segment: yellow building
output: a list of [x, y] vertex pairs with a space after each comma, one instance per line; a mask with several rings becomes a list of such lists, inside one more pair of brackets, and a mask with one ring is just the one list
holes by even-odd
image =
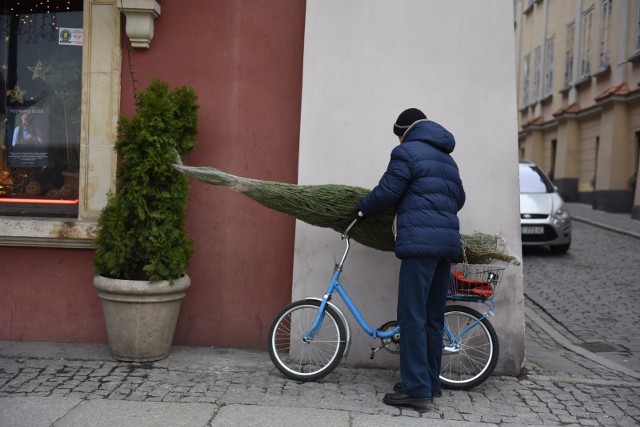
[[640, 189], [637, 184], [640, 155], [640, 5], [638, 0], [514, 0], [519, 122], [519, 158], [533, 161], [548, 173], [566, 200], [590, 204], [596, 209], [612, 212], [630, 213], [633, 218], [640, 219]]

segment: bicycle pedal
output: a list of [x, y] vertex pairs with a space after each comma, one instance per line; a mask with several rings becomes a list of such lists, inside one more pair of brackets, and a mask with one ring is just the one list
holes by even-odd
[[384, 347], [372, 347], [370, 353], [370, 360], [374, 360], [375, 354], [376, 353]]

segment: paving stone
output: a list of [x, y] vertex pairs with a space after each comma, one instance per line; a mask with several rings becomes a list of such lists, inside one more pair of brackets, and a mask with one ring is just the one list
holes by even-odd
[[568, 415], [560, 415], [558, 418], [562, 424], [577, 423], [578, 423], [578, 421], [576, 417]]
[[587, 426], [600, 425], [598, 421], [599, 420], [585, 419], [580, 419], [580, 424], [583, 425]]
[[625, 427], [637, 426], [640, 425], [640, 418], [636, 417], [631, 417], [633, 418], [628, 418], [624, 419], [621, 421], [619, 421], [619, 425]]

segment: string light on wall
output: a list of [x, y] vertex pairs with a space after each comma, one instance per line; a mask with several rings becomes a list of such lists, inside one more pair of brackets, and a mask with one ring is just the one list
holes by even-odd
[[[0, 36], [4, 42], [3, 53], [0, 64], [0, 71], [3, 75], [5, 82], [8, 77], [12, 86], [0, 88], [11, 101], [21, 103], [25, 100], [22, 88], [14, 86], [15, 79], [8, 75], [10, 45], [13, 36], [23, 44], [37, 45], [44, 42], [58, 42], [59, 34], [58, 18], [57, 13], [63, 13], [69, 11], [82, 11], [83, 0], [22, 0], [18, 1], [0, 2]], [[47, 74], [51, 69], [51, 65], [38, 59], [26, 67], [31, 73], [31, 80], [47, 81]]]
[[56, 12], [61, 12], [75, 10], [81, 10], [81, 2], [69, 0], [45, 0], [29, 2], [16, 2], [14, 6], [8, 7], [4, 7], [0, 6], [0, 13], [7, 15], [12, 15], [19, 17], [21, 25], [34, 24], [34, 15], [39, 14], [44, 14], [48, 16], [43, 19], [50, 25], [58, 30]]
[[2, 8], [4, 13], [9, 12], [18, 14], [19, 13], [41, 13], [44, 11], [67, 11], [72, 9], [74, 3], [70, 0], [63, 0], [55, 1], [47, 0], [45, 1], [22, 1], [16, 2], [14, 6]]

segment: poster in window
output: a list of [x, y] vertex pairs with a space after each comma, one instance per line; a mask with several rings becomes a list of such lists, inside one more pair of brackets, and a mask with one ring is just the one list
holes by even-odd
[[[6, 146], [8, 147], [7, 162], [10, 167], [46, 167], [48, 164], [48, 159], [49, 137], [48, 133], [49, 127], [49, 113], [48, 108], [44, 107], [16, 108], [10, 106], [7, 110], [9, 120], [7, 124]], [[14, 120], [9, 119], [14, 116]]]

